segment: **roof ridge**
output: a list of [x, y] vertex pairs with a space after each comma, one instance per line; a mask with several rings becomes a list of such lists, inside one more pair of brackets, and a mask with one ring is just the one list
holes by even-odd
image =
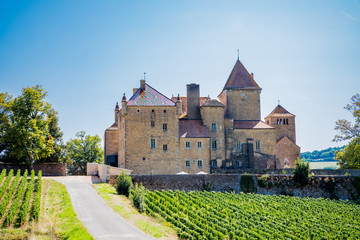
[[156, 89], [150, 86], [149, 84], [145, 83], [145, 85], [146, 85], [158, 93], [166, 98], [171, 101], [175, 104], [177, 103], [175, 102], [160, 92]]

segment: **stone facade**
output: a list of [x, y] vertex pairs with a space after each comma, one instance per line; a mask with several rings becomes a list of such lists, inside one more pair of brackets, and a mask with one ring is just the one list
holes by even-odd
[[[238, 59], [223, 89], [218, 97], [219, 101], [208, 97], [200, 97], [199, 85], [193, 83], [187, 85], [187, 96], [168, 98], [146, 83], [145, 80], [141, 80], [139, 88], [134, 88], [132, 97], [128, 100], [124, 94], [121, 104], [121, 110], [118, 103], [115, 108], [115, 123], [105, 131], [105, 154], [106, 164], [133, 170], [135, 174], [172, 174], [184, 172], [193, 174], [201, 172], [211, 173], [211, 169], [248, 169], [293, 167], [295, 156], [299, 155], [300, 149], [295, 143], [295, 116], [291, 114], [278, 116], [278, 112], [272, 112], [266, 119], [267, 123], [261, 121], [260, 102], [260, 95], [262, 90], [255, 81], [253, 74], [249, 74]], [[278, 124], [280, 116], [285, 121], [284, 125]], [[280, 160], [276, 157], [280, 156]]]

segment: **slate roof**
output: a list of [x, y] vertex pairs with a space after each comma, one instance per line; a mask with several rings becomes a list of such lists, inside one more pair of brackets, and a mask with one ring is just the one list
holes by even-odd
[[248, 72], [239, 59], [238, 59], [235, 64], [229, 77], [223, 89], [223, 90], [228, 89], [249, 89], [247, 88], [254, 89], [261, 89], [250, 74]]
[[147, 84], [145, 84], [145, 89], [140, 89], [140, 87], [128, 101], [127, 104], [129, 106], [175, 106], [175, 102], [165, 96]]
[[185, 138], [209, 138], [208, 130], [203, 124], [202, 120], [179, 120], [179, 133], [180, 137]]
[[[187, 97], [180, 97], [182, 104], [182, 110], [184, 113], [187, 112]], [[209, 99], [211, 98], [208, 97], [200, 97], [200, 107]], [[172, 97], [171, 100], [175, 102], [177, 101], [177, 97]]]
[[222, 103], [215, 99], [208, 99], [203, 105], [202, 103], [202, 107], [225, 107]]
[[277, 105], [273, 111], [265, 118], [267, 118], [271, 116], [278, 116], [282, 117], [289, 116], [294, 116], [296, 115], [292, 114], [289, 112], [283, 107], [279, 104], [280, 105]]
[[268, 126], [265, 122], [258, 120], [234, 120], [233, 123], [233, 128], [236, 129], [272, 129], [274, 128], [269, 125]]

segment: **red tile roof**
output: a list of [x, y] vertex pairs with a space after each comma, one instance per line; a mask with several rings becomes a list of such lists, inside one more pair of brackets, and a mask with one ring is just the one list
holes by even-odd
[[267, 118], [271, 116], [294, 116], [296, 115], [292, 114], [289, 112], [284, 108], [280, 105], [277, 105], [273, 111], [265, 118]]
[[235, 65], [223, 89], [223, 90], [236, 88], [237, 89], [245, 89], [249, 88], [254, 89], [261, 89], [250, 74], [248, 72], [241, 62], [237, 60]]
[[129, 106], [175, 106], [175, 102], [165, 96], [147, 84], [145, 84], [145, 90], [139, 88], [129, 100], [127, 104]]
[[209, 137], [208, 130], [203, 124], [202, 120], [179, 120], [179, 136], [183, 138], [207, 138]]
[[[182, 110], [183, 112], [187, 112], [187, 97], [180, 97], [182, 104]], [[200, 97], [200, 106], [201, 106], [209, 99], [211, 98], [207, 97]], [[177, 101], [177, 97], [172, 97], [171, 100], [175, 102]]]
[[233, 128], [236, 129], [274, 129], [271, 126], [266, 124], [265, 122], [257, 120], [234, 120], [233, 123]]

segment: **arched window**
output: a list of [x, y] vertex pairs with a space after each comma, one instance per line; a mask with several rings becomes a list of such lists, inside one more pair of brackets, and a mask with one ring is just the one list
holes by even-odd
[[288, 124], [288, 119], [286, 119], [286, 123], [288, 126], [289, 122]]

